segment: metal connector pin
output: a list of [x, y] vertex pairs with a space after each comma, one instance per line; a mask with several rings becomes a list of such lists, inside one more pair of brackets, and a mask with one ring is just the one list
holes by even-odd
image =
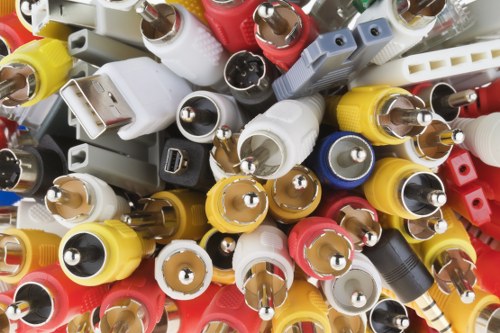
[[424, 317], [428, 322], [429, 326], [441, 333], [452, 333], [453, 331], [451, 325], [448, 321], [444, 314], [437, 304], [427, 291], [419, 297], [414, 301], [421, 311]]
[[16, 225], [17, 219], [18, 207], [16, 206], [0, 206], [0, 226], [10, 226], [15, 227]]
[[240, 167], [244, 174], [251, 175], [255, 173], [271, 156], [271, 151], [266, 143], [270, 143], [271, 140], [268, 140], [258, 147], [253, 151], [252, 151], [250, 156], [247, 156], [241, 160]]
[[461, 301], [466, 304], [469, 304], [473, 302], [475, 298], [475, 294], [473, 288], [476, 282], [476, 277], [474, 273], [475, 266], [472, 260], [464, 251], [456, 249], [451, 249], [442, 252], [435, 261], [432, 266], [432, 272], [439, 288], [444, 292], [448, 294], [454, 291], [451, 287], [452, 285], [460, 297]]
[[453, 108], [465, 106], [475, 102], [477, 100], [478, 96], [475, 90], [471, 89], [467, 89], [467, 90], [462, 91], [451, 94], [443, 98], [441, 103]]
[[440, 209], [433, 214], [427, 217], [422, 218], [413, 220], [404, 220], [404, 224], [406, 232], [414, 239], [419, 240], [427, 240], [431, 239], [434, 235], [438, 234], [442, 234], [446, 232], [448, 228], [448, 222], [443, 218], [443, 214]]
[[363, 246], [367, 246], [371, 247], [375, 245], [381, 237], [382, 231], [381, 225], [375, 221], [375, 217], [372, 211], [362, 208], [355, 209], [350, 205], [346, 205], [340, 209], [340, 212], [338, 220], [339, 225], [345, 229], [350, 235], [353, 240], [354, 244], [356, 250], [361, 251]]
[[351, 296], [351, 304], [356, 308], [360, 308], [364, 307], [367, 303], [367, 297], [362, 292], [358, 291], [354, 291]]
[[282, 35], [288, 32], [289, 28], [289, 24], [279, 13], [270, 2], [263, 2], [257, 9], [257, 15], [266, 23], [267, 23], [272, 30], [276, 35]]
[[278, 48], [282, 48], [290, 46], [297, 39], [301, 32], [302, 28], [302, 20], [291, 5], [284, 1], [279, 0], [272, 3], [266, 2], [263, 3], [257, 7], [254, 13], [254, 20], [257, 26], [256, 37], [268, 44], [271, 44]]
[[374, 333], [401, 333], [410, 326], [410, 322], [407, 310], [403, 304], [396, 300], [382, 295], [377, 304], [372, 309], [368, 315], [369, 323], [371, 328]]
[[81, 196], [77, 193], [71, 191], [57, 185], [49, 188], [47, 192], [46, 197], [48, 201], [55, 204], [64, 205], [68, 206], [72, 208], [76, 208], [82, 205], [83, 201]]
[[448, 146], [452, 146], [456, 144], [460, 144], [464, 142], [465, 136], [462, 130], [460, 129], [450, 129], [452, 130], [447, 130], [442, 132], [438, 134], [438, 140], [440, 144]]
[[180, 28], [181, 22], [181, 17], [180, 15], [174, 6], [164, 3], [156, 4], [152, 4], [147, 1], [141, 1], [136, 6], [135, 10], [143, 19], [141, 23], [141, 30], [144, 37], [151, 42], [167, 42], [176, 36]]
[[427, 126], [431, 123], [433, 119], [432, 112], [427, 110], [404, 109], [398, 108], [394, 108], [390, 113], [390, 118], [391, 122], [397, 125]]
[[365, 161], [368, 155], [366, 151], [366, 150], [361, 147], [355, 147], [350, 150], [342, 153], [338, 156], [338, 160], [337, 160], [339, 164], [340, 165], [345, 168], [353, 164], [354, 163], [361, 163]]
[[184, 106], [180, 111], [180, 118], [183, 122], [187, 123], [191, 123], [195, 122], [206, 125], [215, 122], [217, 117], [212, 111], [206, 109], [196, 108], [192, 106]]
[[214, 160], [219, 168], [225, 173], [230, 175], [234, 175], [240, 173], [240, 162], [239, 157], [237, 151], [237, 144], [239, 136], [239, 133], [233, 133], [229, 127], [224, 125], [219, 128], [216, 132], [213, 143], [214, 147], [211, 151], [211, 156]]
[[5, 312], [8, 318], [11, 320], [15, 321], [20, 320], [28, 315], [31, 311], [31, 306], [29, 302], [25, 301], [16, 301], [16, 302], [8, 306], [8, 307]]
[[430, 187], [422, 185], [416, 184], [409, 184], [407, 187], [407, 191], [405, 191], [407, 197], [422, 203], [429, 204], [433, 206], [438, 208], [443, 206], [447, 202], [447, 197], [444, 191], [439, 189], [434, 189]]
[[100, 328], [102, 333], [144, 333], [146, 324], [144, 321], [146, 320], [144, 306], [140, 303], [130, 298], [125, 298], [117, 301], [108, 308], [101, 319]]
[[10, 79], [6, 80], [0, 82], [0, 100], [5, 98], [9, 96], [20, 89], [22, 89], [25, 85], [26, 83], [23, 76], [19, 75], [19, 74], [14, 77]]
[[94, 327], [98, 325], [99, 319], [99, 306], [91, 311], [75, 316], [67, 325], [67, 333], [95, 333]]

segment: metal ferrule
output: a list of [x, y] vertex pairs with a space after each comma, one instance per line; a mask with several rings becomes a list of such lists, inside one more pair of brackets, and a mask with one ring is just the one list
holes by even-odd
[[34, 327], [42, 326], [49, 322], [54, 315], [55, 297], [52, 292], [43, 285], [36, 282], [27, 282], [17, 287], [14, 297], [14, 303], [10, 305], [5, 312], [8, 318], [13, 321], [20, 320], [29, 326]]
[[39, 163], [36, 157], [29, 152], [18, 149], [11, 149], [5, 148], [0, 150], [0, 170], [2, 171], [0, 177], [0, 189], [20, 193], [24, 193], [29, 191], [34, 187], [38, 180], [39, 172]]
[[17, 217], [18, 207], [16, 206], [0, 206], [0, 226], [4, 228], [11, 227], [16, 227], [17, 221]]
[[337, 218], [339, 225], [347, 231], [351, 237], [356, 251], [361, 251], [365, 245], [368, 246], [374, 246], [382, 236], [382, 227], [375, 219], [375, 214], [370, 209], [360, 208], [355, 209], [348, 204], [340, 209], [339, 217]]
[[452, 333], [453, 331], [451, 325], [448, 321], [444, 314], [437, 304], [427, 291], [414, 301], [421, 311], [422, 315], [427, 321], [428, 325], [436, 330], [440, 333]]
[[12, 63], [3, 66], [0, 70], [0, 102], [5, 107], [15, 107], [33, 99], [37, 93], [40, 82], [36, 72], [31, 66], [21, 63]]
[[366, 176], [372, 169], [375, 159], [371, 147], [366, 141], [359, 137], [354, 135], [345, 135], [335, 141], [330, 148], [328, 154], [328, 161], [331, 172], [341, 179], [347, 181], [356, 181]]
[[444, 9], [446, 5], [446, 0], [393, 0], [393, 8], [396, 15], [405, 26], [411, 29], [418, 29], [432, 23], [436, 18]]
[[145, 310], [144, 305], [130, 298], [125, 298], [116, 301], [106, 310], [100, 322], [99, 326], [102, 333], [126, 332], [135, 333], [145, 333], [146, 323], [149, 321], [148, 314]]
[[13, 276], [19, 273], [23, 266], [26, 258], [25, 246], [19, 237], [5, 234], [0, 234], [0, 276]]
[[418, 156], [423, 159], [432, 161], [441, 159], [447, 156], [453, 148], [455, 144], [461, 144], [464, 140], [464, 133], [458, 129], [452, 129], [449, 124], [439, 119], [434, 119], [425, 129], [422, 133], [412, 138], [413, 148]]
[[434, 235], [443, 233], [448, 229], [448, 225], [445, 219], [444, 221], [443, 215], [441, 210], [439, 210], [431, 215], [427, 217], [419, 219], [413, 220], [405, 220], [404, 222], [405, 230], [409, 236], [416, 240], [424, 241], [431, 239]]
[[182, 22], [182, 17], [179, 11], [172, 5], [164, 3], [156, 4], [152, 4], [147, 1], [141, 1], [136, 6], [136, 12], [143, 17], [141, 24], [141, 30], [142, 36], [152, 43], [167, 43], [173, 40], [181, 30]]
[[319, 193], [321, 185], [308, 168], [301, 165], [297, 165], [289, 172], [284, 176], [273, 181], [273, 185], [271, 194], [271, 199], [281, 208], [293, 211], [301, 211], [307, 209], [310, 205], [314, 203]]
[[375, 333], [402, 333], [408, 328], [410, 323], [409, 321], [407, 309], [403, 304], [395, 299], [383, 295], [371, 310], [368, 315], [368, 319], [371, 330]]
[[214, 146], [210, 153], [219, 168], [224, 171], [227, 175], [235, 175], [241, 173], [240, 166], [240, 160], [238, 155], [237, 146], [240, 133], [233, 133], [228, 126], [222, 126], [216, 133], [213, 142]]
[[474, 330], [475, 333], [495, 333], [500, 331], [500, 304], [490, 304], [484, 308], [478, 315], [476, 319]]
[[436, 174], [429, 172], [417, 172], [410, 175], [400, 183], [399, 191], [400, 195], [400, 202], [407, 211], [413, 214], [417, 218], [427, 217], [437, 212], [447, 201], [444, 185], [441, 180]]
[[90, 312], [86, 312], [75, 317], [67, 324], [67, 333], [94, 333], [96, 332], [94, 328], [99, 324], [99, 307], [94, 309]]

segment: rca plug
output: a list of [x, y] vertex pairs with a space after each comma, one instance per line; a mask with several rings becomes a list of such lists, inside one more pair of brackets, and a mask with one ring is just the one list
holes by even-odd
[[438, 286], [443, 292], [448, 294], [456, 291], [460, 296], [462, 302], [468, 304], [474, 301], [474, 294], [473, 287], [476, 282], [475, 270], [476, 254], [475, 250], [471, 243], [466, 230], [462, 223], [458, 220], [451, 208], [443, 206], [442, 213], [448, 223], [448, 229], [445, 234], [436, 235], [431, 239], [420, 243], [417, 251], [422, 259], [425, 266], [431, 271]]
[[376, 162], [374, 171], [371, 177], [367, 182], [363, 184], [363, 190], [367, 199], [374, 208], [385, 213], [402, 217], [408, 219], [416, 219], [430, 216], [435, 213], [446, 203], [447, 199], [444, 186], [440, 178], [425, 167], [403, 159], [395, 158], [383, 158]]
[[73, 63], [72, 59], [68, 52], [66, 43], [58, 40], [48, 39], [43, 39], [30, 42], [20, 47], [14, 52], [5, 57], [0, 60], [0, 95], [1, 105], [8, 107], [23, 106], [31, 106], [57, 92], [66, 82]]
[[486, 164], [496, 167], [500, 167], [500, 151], [496, 147], [494, 143], [500, 141], [500, 112], [496, 112], [485, 116], [481, 116], [475, 119], [459, 118], [452, 123], [452, 126], [462, 129], [465, 135], [465, 139], [461, 147], [467, 150]]
[[170, 5], [166, 3], [154, 4], [141, 0], [136, 7], [137, 13], [142, 16], [141, 29], [144, 43], [147, 49], [161, 59], [162, 63], [179, 76], [184, 78], [194, 84], [203, 87], [223, 85], [223, 70], [228, 57], [227, 53], [213, 35], [210, 30], [186, 9], [179, 5]]
[[166, 296], [162, 291], [156, 281], [150, 278], [154, 273], [154, 268], [155, 264], [153, 259], [148, 259], [143, 261], [136, 271], [132, 275], [125, 279], [114, 284], [102, 301], [100, 308], [100, 322], [99, 327], [102, 333], [118, 332], [125, 333], [152, 333], [156, 325], [160, 320], [164, 312], [164, 305], [166, 300]]
[[255, 10], [253, 15], [253, 19], [255, 23], [254, 30], [256, 39], [258, 46], [262, 49], [264, 56], [268, 59], [283, 71], [287, 71], [299, 58], [302, 51], [319, 35], [313, 18], [307, 15], [298, 5], [281, 0], [276, 1], [266, 1], [260, 4]]
[[201, 22], [205, 24], [208, 24], [206, 16], [207, 14], [206, 9], [203, 4], [201, 0], [166, 0], [166, 3], [174, 5], [179, 5], [184, 7]]
[[185, 189], [175, 189], [177, 190], [164, 191], [153, 194], [151, 197], [140, 199], [139, 203], [143, 205], [142, 209], [126, 214], [122, 215], [122, 221], [137, 232], [148, 238], [153, 238], [158, 244], [167, 244], [176, 239], [182, 239], [199, 240], [209, 228], [204, 208], [205, 206], [205, 196], [203, 193]]
[[497, 96], [499, 90], [500, 92], [500, 79], [497, 79], [487, 86], [478, 88], [475, 91], [477, 95], [477, 99], [471, 104], [464, 106], [461, 111], [461, 117], [468, 118], [476, 118], [480, 116], [485, 115], [496, 112], [500, 110], [500, 106]]
[[421, 316], [425, 318], [430, 326], [441, 333], [452, 332], [450, 324], [428, 292], [434, 281], [432, 276], [417, 255], [397, 229], [385, 229], [383, 235], [378, 243], [373, 247], [364, 249], [364, 253], [375, 266], [385, 282], [395, 294], [400, 301], [405, 304], [412, 302], [422, 312]]
[[342, 96], [336, 105], [332, 103], [329, 112], [334, 114], [342, 131], [350, 131], [360, 133], [375, 146], [400, 144], [413, 136], [420, 135], [433, 120], [433, 113], [425, 108], [424, 102], [418, 97], [401, 88], [379, 85], [374, 86], [356, 87]]
[[71, 79], [60, 89], [60, 94], [90, 139], [95, 139], [111, 128], [119, 127], [117, 134], [123, 140], [129, 140], [162, 130], [174, 123], [176, 109], [183, 97], [190, 93], [191, 89], [187, 82], [176, 75], [167, 68], [147, 57], [141, 57], [108, 63], [98, 69], [93, 75], [82, 78]]
[[15, 11], [15, 0], [4, 0], [0, 5], [0, 17], [2, 17], [12, 13]]
[[230, 233], [249, 233], [255, 230], [264, 220], [268, 212], [269, 204], [267, 194], [263, 186], [251, 177], [247, 176], [234, 176], [222, 179], [215, 184], [207, 194], [205, 208], [208, 220], [211, 225], [221, 232]]
[[160, 170], [159, 175], [161, 179], [167, 183], [177, 186], [190, 188], [205, 191], [214, 185], [214, 180], [209, 168], [210, 148], [208, 145], [198, 143], [182, 138], [177, 138], [173, 137], [166, 140], [163, 149], [160, 162]]
[[399, 230], [409, 244], [416, 244], [431, 239], [437, 235], [444, 234], [448, 228], [448, 223], [443, 216], [442, 210], [440, 209], [430, 216], [417, 219], [405, 219], [398, 216], [381, 213], [379, 216], [381, 225], [385, 228], [391, 228]]
[[333, 219], [322, 217], [309, 217], [303, 219], [291, 229], [288, 239], [288, 247], [290, 255], [301, 269], [309, 276], [319, 280], [331, 280], [343, 275], [351, 269], [352, 263], [355, 257], [354, 250], [354, 245], [347, 232], [336, 224]]
[[233, 256], [233, 268], [235, 272], [236, 285], [243, 294], [246, 302], [249, 307], [258, 312], [260, 318], [265, 321], [271, 320], [275, 314], [275, 309], [281, 306], [287, 297], [290, 288], [294, 280], [294, 264], [288, 253], [286, 235], [270, 223], [262, 225], [253, 232], [242, 234], [237, 243]]
[[430, 293], [435, 300], [436, 304], [442, 309], [444, 314], [451, 324], [454, 333], [497, 333], [500, 326], [500, 298], [484, 291], [479, 288], [475, 288], [476, 299], [471, 304], [465, 304], [461, 302], [458, 293], [452, 293], [448, 295], [444, 294], [435, 284], [430, 290]]
[[235, 277], [232, 263], [234, 251], [239, 238], [239, 234], [233, 234], [223, 233], [212, 227], [202, 238], [199, 245], [207, 252], [211, 259], [213, 264], [213, 273], [212, 282], [226, 285], [235, 284]]
[[272, 320], [273, 332], [333, 332], [330, 323], [327, 304], [324, 300], [320, 290], [306, 281], [300, 280], [295, 280], [289, 291], [289, 295], [281, 307], [276, 308], [276, 313]]
[[333, 307], [330, 306], [329, 310], [328, 315], [330, 321], [330, 325], [332, 329], [332, 332], [360, 333], [367, 333], [367, 317], [365, 313], [361, 313], [357, 315], [351, 316], [346, 315], [339, 312]]
[[210, 152], [209, 163], [212, 173], [216, 181], [233, 176], [241, 172], [240, 167], [240, 162], [237, 149], [237, 144], [240, 134], [239, 132], [235, 133], [227, 126], [221, 126], [216, 132], [213, 142], [213, 146]]
[[231, 332], [246, 333], [258, 333], [262, 322], [257, 313], [248, 307], [242, 294], [235, 285], [228, 285], [221, 288], [215, 295], [212, 300], [203, 313], [202, 319], [199, 321], [196, 332], [211, 333]]
[[497, 274], [494, 273], [498, 265], [500, 258], [500, 250], [491, 248], [477, 240], [473, 242], [478, 255], [476, 265], [477, 284], [480, 288], [493, 294], [499, 297], [500, 293], [500, 285], [498, 282]]
[[364, 198], [350, 194], [346, 192], [339, 192], [332, 195], [324, 196], [322, 201], [314, 215], [330, 218], [335, 221], [348, 233], [356, 251], [361, 251], [364, 246], [374, 246], [378, 241], [382, 233], [382, 228], [378, 221], [378, 212]]
[[224, 125], [235, 131], [239, 131], [244, 124], [244, 118], [232, 96], [210, 92], [208, 91], [199, 90], [189, 94], [182, 99], [178, 106], [176, 114], [176, 120], [177, 126], [182, 135], [191, 141], [201, 143], [212, 143], [218, 129]]
[[378, 301], [368, 314], [368, 319], [371, 331], [374, 333], [401, 333], [406, 331], [410, 326], [410, 321], [407, 309], [403, 304], [395, 299], [389, 297], [382, 294]]
[[79, 285], [69, 279], [64, 273], [58, 264], [54, 264], [41, 269], [27, 274], [19, 283], [16, 289], [14, 297], [14, 301], [6, 310], [7, 317], [12, 321], [19, 321], [30, 327], [26, 331], [33, 332], [52, 332], [57, 328], [66, 324], [73, 319], [76, 315], [90, 311], [101, 304], [103, 298], [109, 290], [109, 285], [105, 284], [91, 287]]
[[436, 22], [436, 18], [443, 10], [446, 6], [447, 0], [442, 0], [424, 1], [414, 0], [406, 1], [402, 4], [397, 3], [392, 0], [383, 0], [374, 3], [372, 6], [363, 12], [356, 22], [358, 24], [382, 17], [387, 19], [393, 31], [393, 38], [371, 61], [379, 66], [400, 55], [419, 43], [433, 28]]
[[313, 153], [311, 162], [312, 168], [317, 174], [322, 183], [334, 188], [343, 189], [352, 189], [357, 187], [364, 183], [371, 175], [375, 162], [375, 158], [373, 149], [370, 143], [359, 134], [351, 132], [334, 132], [323, 139], [319, 142]]
[[175, 300], [192, 300], [203, 294], [210, 284], [213, 274], [213, 265], [210, 257], [204, 249], [191, 240], [173, 240], [159, 252], [155, 260], [155, 278], [163, 292], [169, 297]]
[[296, 222], [312, 214], [319, 204], [321, 200], [322, 191], [320, 182], [314, 173], [307, 168], [301, 165], [297, 165], [289, 172], [285, 175], [277, 179], [272, 179], [267, 181], [264, 186], [269, 198], [269, 212], [277, 222], [288, 224]]
[[0, 280], [10, 284], [16, 284], [26, 275], [30, 272], [37, 270], [57, 262], [57, 251], [61, 239], [56, 235], [39, 230], [25, 230], [13, 228], [9, 228], [0, 235], [0, 252], [1, 256], [0, 265]]
[[90, 311], [80, 314], [74, 317], [67, 325], [61, 333], [97, 333], [97, 328], [99, 324], [100, 318], [99, 313], [100, 307], [98, 306]]
[[393, 156], [406, 159], [414, 163], [419, 164], [431, 169], [436, 169], [447, 160], [454, 146], [463, 143], [465, 138], [464, 132], [458, 128], [452, 128], [441, 116], [434, 114], [432, 122], [428, 125], [422, 133], [398, 145], [392, 146], [384, 146], [379, 148], [377, 156]]
[[240, 135], [237, 146], [238, 153], [241, 163], [240, 167], [243, 173], [252, 175], [262, 179], [275, 179], [284, 176], [296, 165], [302, 163], [313, 150], [319, 131], [319, 125], [323, 116], [325, 105], [324, 99], [320, 94], [294, 100], [284, 100], [275, 104], [264, 113], [257, 116], [246, 124]]
[[118, 220], [107, 220], [102, 223], [90, 223], [80, 224], [70, 229], [61, 241], [59, 248], [59, 262], [64, 273], [73, 281], [83, 286], [94, 286], [125, 279], [132, 274], [139, 265], [142, 259], [151, 255], [155, 250], [155, 239], [144, 238], [130, 227]]
[[258, 5], [262, 3], [262, 0], [248, 0], [244, 1], [238, 0], [201, 0], [205, 9], [205, 17], [211, 29], [218, 40], [224, 47], [231, 54], [244, 50], [255, 52], [259, 50], [254, 33], [254, 27], [253, 14]]
[[[248, 51], [240, 51], [232, 55], [228, 60], [224, 69], [224, 79], [231, 93], [243, 110], [247, 112], [250, 116], [254, 116], [269, 108], [277, 102], [276, 97], [272, 87], [272, 82], [278, 77], [278, 71], [275, 66], [262, 56]], [[207, 0], [211, 2], [216, 2], [213, 0]], [[231, 0], [235, 2], [240, 0]], [[250, 3], [256, 1], [248, 1]]]
[[346, 315], [352, 316], [361, 314], [370, 310], [376, 303], [381, 295], [382, 287], [382, 281], [380, 275], [375, 267], [366, 256], [360, 253], [355, 253], [350, 270], [345, 274], [334, 279], [321, 281], [322, 290], [329, 304], [339, 312]]
[[13, 321], [8, 318], [6, 311], [10, 304], [14, 303], [14, 298], [15, 288], [14, 288], [7, 291], [0, 293], [0, 332], [9, 333], [24, 333], [28, 331], [28, 327], [24, 324], [19, 322]]
[[462, 108], [475, 103], [478, 97], [476, 91], [472, 89], [467, 89], [459, 92], [458, 93], [454, 87], [447, 83], [439, 82], [434, 84], [428, 83], [423, 83], [413, 88], [411, 92], [421, 98], [430, 109], [433, 112], [442, 117], [443, 121], [450, 122], [458, 118], [461, 112]]
[[33, 40], [38, 38], [34, 36], [27, 30], [24, 27], [15, 13], [12, 12], [7, 15], [0, 15], [1, 19], [0, 24], [0, 56], [4, 57], [12, 53], [21, 46], [30, 42]]
[[58, 222], [67, 228], [71, 228], [77, 224], [96, 221], [101, 221], [119, 218], [121, 215], [130, 211], [130, 207], [128, 201], [124, 198], [115, 194], [114, 190], [105, 182], [100, 179], [89, 174], [79, 173], [73, 173], [68, 175], [60, 176], [53, 181], [53, 186], [49, 188], [44, 198], [45, 206]]

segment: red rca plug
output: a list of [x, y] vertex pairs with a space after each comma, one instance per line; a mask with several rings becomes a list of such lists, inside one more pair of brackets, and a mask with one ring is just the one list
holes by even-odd
[[7, 317], [6, 310], [10, 304], [12, 304], [14, 300], [15, 289], [10, 289], [10, 290], [0, 294], [0, 332], [7, 332], [24, 333], [28, 332], [28, 327], [21, 322], [16, 322], [18, 323], [12, 321]]
[[0, 18], [0, 56], [6, 56], [15, 51], [19, 47], [35, 39], [40, 39], [34, 36], [26, 29], [19, 20], [15, 12], [10, 14]]
[[164, 306], [166, 301], [166, 296], [153, 278], [154, 274], [154, 259], [143, 260], [143, 261], [134, 273], [129, 277], [114, 284], [110, 291], [104, 298], [100, 307], [100, 328], [102, 333], [117, 332], [124, 331], [138, 333], [151, 333], [164, 314], [165, 310]]
[[254, 13], [253, 18], [255, 25], [254, 29], [257, 43], [263, 51], [265, 57], [282, 70], [287, 71], [298, 59], [301, 53], [318, 35], [318, 31], [315, 23], [312, 17], [308, 16], [298, 5], [281, 0], [265, 2], [258, 6]]
[[205, 16], [212, 31], [221, 44], [231, 53], [235, 53], [244, 50], [254, 52], [259, 51], [254, 32], [254, 22], [252, 17], [254, 12], [257, 7], [264, 0], [202, 0], [205, 11]]
[[500, 261], [500, 251], [494, 250], [485, 244], [478, 240], [472, 241], [472, 243], [477, 253], [476, 268], [475, 273], [477, 278], [477, 282], [479, 286], [483, 289], [500, 297], [500, 281], [497, 274], [498, 268], [498, 264]]
[[477, 99], [475, 102], [467, 106], [463, 107], [460, 116], [464, 118], [474, 118], [478, 117], [482, 115], [486, 115], [495, 112], [500, 111], [500, 100], [498, 96], [500, 92], [500, 79], [495, 80], [488, 86], [476, 89]]
[[23, 325], [28, 326], [28, 332], [52, 332], [56, 329], [66, 324], [75, 316], [91, 310], [100, 305], [105, 295], [109, 290], [108, 284], [92, 287], [88, 287], [79, 285], [70, 280], [64, 273], [58, 264], [53, 264], [42, 269], [28, 273], [19, 283], [16, 289], [13, 302], [6, 310], [7, 317], [11, 320], [20, 322]]
[[179, 330], [175, 333], [193, 333], [199, 331], [196, 331], [198, 324], [202, 319], [205, 310], [210, 304], [212, 300], [221, 288], [219, 285], [211, 283], [205, 292], [196, 298], [192, 300], [181, 301], [177, 300], [171, 302], [167, 301], [166, 310], [168, 313], [168, 318], [178, 319], [180, 323]]
[[333, 194], [329, 194], [323, 195], [321, 202], [315, 213], [318, 216], [328, 217], [335, 221], [348, 232], [355, 245], [356, 250], [362, 251], [363, 246], [374, 246], [380, 238], [382, 231], [381, 225], [379, 224], [377, 211], [372, 207], [368, 201], [361, 197], [343, 191]]
[[308, 217], [303, 219], [294, 226], [290, 232], [288, 239], [288, 243], [290, 256], [294, 259], [298, 266], [308, 275], [320, 280], [330, 280], [345, 273], [350, 269], [354, 255], [354, 245], [347, 231], [341, 227], [333, 220], [327, 217]]
[[198, 325], [196, 332], [227, 332], [250, 333], [258, 333], [262, 323], [258, 313], [249, 307], [245, 302], [244, 296], [238, 288], [234, 285], [229, 285], [221, 288], [214, 297], [204, 312], [202, 317]]

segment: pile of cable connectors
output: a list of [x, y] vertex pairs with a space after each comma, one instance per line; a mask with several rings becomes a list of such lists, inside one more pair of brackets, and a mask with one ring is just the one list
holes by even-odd
[[0, 333], [500, 333], [500, 66], [500, 0], [0, 0]]

